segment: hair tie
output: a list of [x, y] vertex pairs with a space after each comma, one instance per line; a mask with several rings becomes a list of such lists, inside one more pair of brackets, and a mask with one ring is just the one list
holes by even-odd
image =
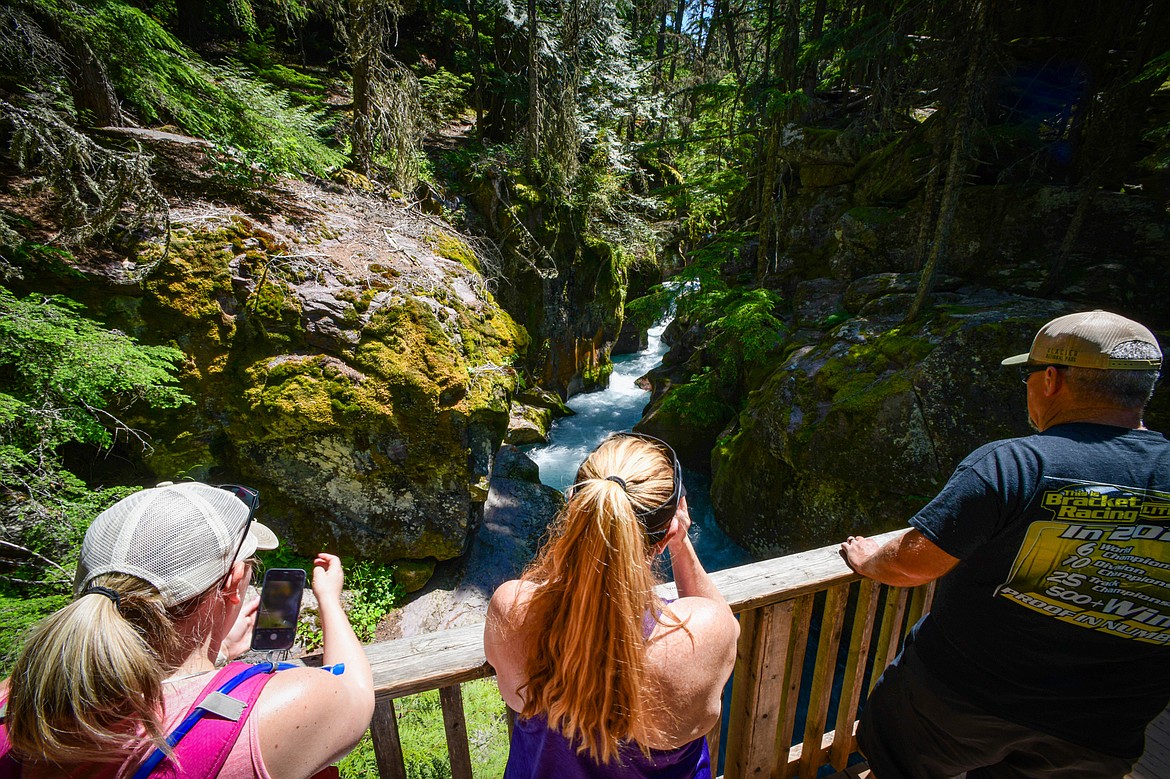
[[620, 485], [623, 490], [628, 492], [627, 485], [624, 479], [620, 477], [611, 475], [604, 478], [610, 481], [614, 482]]
[[120, 594], [111, 589], [101, 586], [91, 585], [81, 592], [82, 597], [89, 594], [99, 594], [108, 598], [113, 602], [116, 608], [120, 611]]

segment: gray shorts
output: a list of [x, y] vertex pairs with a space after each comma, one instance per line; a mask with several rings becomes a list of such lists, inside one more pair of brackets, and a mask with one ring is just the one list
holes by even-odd
[[966, 774], [967, 779], [1119, 779], [1131, 770], [1133, 761], [1108, 755], [1003, 719], [965, 702], [929, 674], [911, 645], [885, 671], [875, 687], [861, 715], [858, 734], [859, 745], [877, 779], [948, 779]]

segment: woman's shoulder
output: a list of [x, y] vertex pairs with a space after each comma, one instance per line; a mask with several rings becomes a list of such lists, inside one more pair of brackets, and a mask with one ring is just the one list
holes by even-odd
[[681, 657], [702, 658], [701, 665], [713, 674], [719, 674], [723, 667], [733, 662], [739, 631], [738, 622], [726, 605], [703, 597], [687, 597], [676, 600], [666, 606], [647, 644], [648, 657], [653, 665], [657, 661], [672, 665]]
[[354, 704], [354, 687], [346, 681], [344, 675], [335, 675], [317, 668], [304, 667], [285, 670], [278, 673], [269, 681], [257, 702], [258, 734], [264, 763], [271, 776], [309, 776], [348, 752], [368, 727], [369, 717], [364, 708]]
[[[693, 629], [701, 629], [705, 631], [717, 631], [723, 638], [729, 638], [733, 644], [738, 632], [738, 622], [726, 603], [703, 597], [684, 597], [670, 602], [666, 607], [665, 612], [668, 616], [663, 622], [667, 631], [682, 624]], [[728, 636], [728, 629], [734, 626], [732, 634]]]
[[522, 620], [537, 585], [531, 581], [520, 579], [514, 579], [503, 582], [494, 592], [488, 606], [488, 621], [506, 618], [509, 623], [515, 623]]

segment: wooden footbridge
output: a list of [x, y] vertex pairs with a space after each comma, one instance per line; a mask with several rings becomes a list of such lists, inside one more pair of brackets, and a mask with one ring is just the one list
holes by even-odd
[[[855, 728], [859, 703], [898, 649], [906, 632], [930, 606], [933, 585], [910, 589], [886, 587], [857, 576], [842, 563], [835, 545], [711, 574], [740, 620], [741, 630], [731, 692], [723, 700], [723, 722], [708, 735], [713, 757], [725, 753], [715, 772], [729, 779], [756, 777], [813, 779], [830, 775], [838, 779], [866, 777], [870, 774], [856, 753]], [[453, 779], [469, 779], [473, 775], [460, 686], [464, 682], [494, 675], [483, 654], [481, 624], [367, 646], [376, 688], [376, 704], [371, 730], [381, 779], [406, 779], [394, 705], [396, 698], [430, 690], [439, 690]], [[1170, 714], [1165, 714], [1151, 726], [1146, 755], [1130, 776], [1134, 779], [1170, 779]], [[673, 585], [664, 586], [663, 596], [674, 597]], [[898, 534], [876, 537], [880, 543]]]

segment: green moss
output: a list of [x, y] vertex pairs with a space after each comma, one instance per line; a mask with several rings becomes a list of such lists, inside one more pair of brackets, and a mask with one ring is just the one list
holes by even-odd
[[252, 313], [260, 318], [276, 322], [286, 322], [291, 317], [294, 321], [299, 320], [300, 306], [295, 295], [288, 285], [281, 281], [268, 280], [253, 291], [248, 304]]
[[871, 206], [858, 206], [847, 210], [847, 215], [853, 219], [872, 226], [879, 226], [893, 222], [898, 217], [898, 213], [895, 209]]
[[613, 371], [614, 367], [611, 361], [605, 360], [600, 360], [595, 363], [591, 363], [582, 368], [580, 372], [583, 385], [587, 388], [600, 387], [604, 387]]
[[244, 400], [249, 410], [247, 425], [241, 424], [239, 432], [245, 440], [288, 439], [311, 433], [326, 432], [377, 415], [393, 417], [392, 409], [373, 387], [362, 386], [368, 383], [341, 371], [332, 359], [321, 356], [303, 358], [287, 358], [276, 364], [266, 360], [252, 365], [247, 372], [251, 386], [244, 391]]
[[173, 234], [165, 257], [161, 245], [150, 244], [135, 258], [140, 265], [155, 263], [155, 268], [143, 284], [145, 294], [140, 311], [139, 334], [156, 342], [170, 342], [182, 349], [191, 359], [184, 365], [183, 376], [189, 379], [200, 379], [224, 371], [226, 352], [236, 336], [236, 318], [226, 312], [224, 306], [234, 295], [231, 280], [230, 262], [233, 258], [232, 241], [246, 235], [244, 226], [238, 222], [228, 227], [212, 231], [180, 231]]
[[436, 562], [432, 557], [424, 560], [400, 559], [390, 562], [395, 582], [401, 585], [405, 593], [413, 593], [423, 588], [434, 573]]
[[470, 247], [461, 239], [449, 233], [437, 232], [428, 236], [427, 241], [434, 249], [437, 254], [445, 258], [458, 262], [471, 271], [478, 274], [482, 273], [478, 258]]

